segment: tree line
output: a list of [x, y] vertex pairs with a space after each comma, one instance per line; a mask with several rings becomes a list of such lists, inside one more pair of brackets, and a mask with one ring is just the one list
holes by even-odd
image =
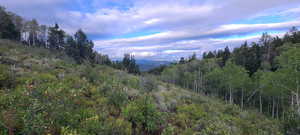
[[124, 54], [124, 58], [123, 58], [122, 62], [117, 62], [119, 61], [114, 62], [113, 68], [114, 67], [118, 69], [121, 69], [127, 71], [128, 73], [139, 74], [141, 73], [139, 69], [139, 67], [136, 63], [136, 61], [134, 55], [130, 54]]
[[160, 67], [149, 72], [159, 75], [160, 79], [166, 82], [175, 84], [192, 90], [198, 93], [202, 93], [208, 95], [218, 97], [230, 104], [238, 104], [242, 108], [255, 108], [260, 112], [285, 122], [285, 129], [293, 133], [300, 133], [297, 129], [300, 125], [300, 96], [299, 98], [300, 90], [300, 32], [294, 27], [281, 38], [277, 36], [273, 37], [267, 33], [263, 33], [259, 41], [250, 43], [246, 42], [239, 47], [231, 50], [227, 47], [223, 50], [211, 51], [203, 54], [203, 59], [196, 59], [195, 54], [188, 58], [181, 58], [179, 62], [168, 66]]
[[28, 21], [17, 15], [11, 12], [6, 11], [5, 8], [0, 6], [0, 39], [8, 39], [17, 41], [22, 42], [25, 46], [41, 47], [49, 49], [53, 51], [63, 51], [75, 60], [79, 64], [88, 62], [92, 64], [101, 64], [110, 66], [119, 69], [128, 71], [130, 73], [138, 74], [140, 73], [138, 65], [135, 62], [134, 56], [129, 54], [125, 54], [122, 62], [112, 61], [107, 55], [103, 55], [93, 50], [94, 45], [93, 41], [88, 39], [87, 35], [80, 29], [73, 35], [68, 34], [56, 24], [53, 26], [40, 25], [35, 19]]

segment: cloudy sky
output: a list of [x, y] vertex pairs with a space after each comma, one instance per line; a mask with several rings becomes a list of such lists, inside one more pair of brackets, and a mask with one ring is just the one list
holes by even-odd
[[107, 54], [114, 59], [122, 58], [124, 53], [132, 53], [139, 59], [164, 60], [176, 60], [180, 57], [197, 53], [199, 57], [205, 51], [220, 49], [226, 46], [233, 48], [245, 41], [255, 41], [260, 36], [262, 32], [267, 32], [273, 35], [281, 35], [293, 26], [300, 26], [300, 0], [0, 0], [0, 5], [4, 6], [10, 11], [12, 11], [28, 19], [36, 18], [42, 24], [52, 25], [56, 22], [60, 24], [67, 32], [72, 33], [80, 28], [84, 30], [95, 43], [95, 49], [101, 53]]

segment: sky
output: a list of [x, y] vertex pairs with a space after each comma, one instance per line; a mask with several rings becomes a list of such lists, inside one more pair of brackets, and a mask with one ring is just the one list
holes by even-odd
[[57, 22], [65, 31], [72, 34], [80, 28], [94, 41], [95, 45], [94, 49], [100, 53], [107, 54], [113, 59], [121, 59], [126, 52], [135, 55], [135, 59], [142, 59], [162, 61], [172, 61], [177, 60], [181, 57], [187, 57], [195, 53], [200, 58], [204, 52], [222, 49], [227, 46], [232, 49], [238, 46], [245, 41], [252, 42], [257, 40], [264, 31], [274, 36], [281, 36], [293, 26], [300, 27], [300, 0], [0, 0], [0, 4], [9, 10], [18, 14], [29, 20], [33, 18], [37, 19], [41, 24], [52, 25]]

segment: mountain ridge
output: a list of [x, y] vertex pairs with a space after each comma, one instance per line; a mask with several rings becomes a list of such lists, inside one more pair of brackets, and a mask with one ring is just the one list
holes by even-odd
[[136, 62], [138, 66], [139, 64], [140, 71], [145, 72], [146, 72], [152, 69], [156, 68], [160, 66], [166, 65], [166, 66], [172, 63], [173, 62], [165, 61], [160, 61], [152, 60], [140, 59], [136, 59]]

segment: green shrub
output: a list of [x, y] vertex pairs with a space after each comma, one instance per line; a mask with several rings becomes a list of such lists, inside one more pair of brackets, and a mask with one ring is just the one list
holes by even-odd
[[145, 95], [144, 97], [128, 104], [123, 110], [123, 114], [126, 119], [132, 123], [132, 127], [134, 131], [138, 127], [140, 132], [141, 131], [149, 134], [154, 132], [157, 131], [164, 122], [163, 119], [163, 114], [157, 110], [157, 109], [154, 103], [153, 105], [153, 100], [148, 96], [150, 95]]
[[157, 90], [158, 88], [158, 83], [153, 76], [144, 76], [146, 77], [141, 77], [140, 82], [141, 88], [147, 92], [151, 92]]
[[204, 112], [204, 111], [200, 105], [195, 104], [191, 104], [189, 105], [185, 104], [177, 107], [177, 113], [175, 117], [176, 124], [183, 128], [191, 128], [198, 123], [197, 122], [197, 121], [205, 117], [206, 117], [206, 112]]
[[76, 130], [73, 130], [67, 127], [62, 127], [61, 130], [61, 135], [81, 135], [79, 134], [78, 134]]
[[130, 135], [132, 134], [131, 123], [121, 118], [116, 118], [118, 119], [111, 117], [107, 118], [104, 122], [105, 123], [104, 126], [102, 134], [109, 135]]
[[124, 92], [120, 90], [113, 90], [115, 91], [111, 91], [108, 95], [108, 103], [112, 105], [117, 108], [120, 108], [128, 102], [128, 97], [127, 93]]
[[13, 75], [8, 66], [0, 64], [0, 88], [7, 87], [12, 87], [14, 83]]
[[174, 135], [175, 133], [175, 128], [177, 128], [169, 124], [164, 130], [163, 129], [162, 135]]
[[293, 135], [299, 133], [300, 133], [300, 116], [298, 112], [297, 114], [297, 111], [293, 109], [289, 110], [286, 114], [287, 114], [286, 118], [283, 122], [285, 133], [288, 135]]

